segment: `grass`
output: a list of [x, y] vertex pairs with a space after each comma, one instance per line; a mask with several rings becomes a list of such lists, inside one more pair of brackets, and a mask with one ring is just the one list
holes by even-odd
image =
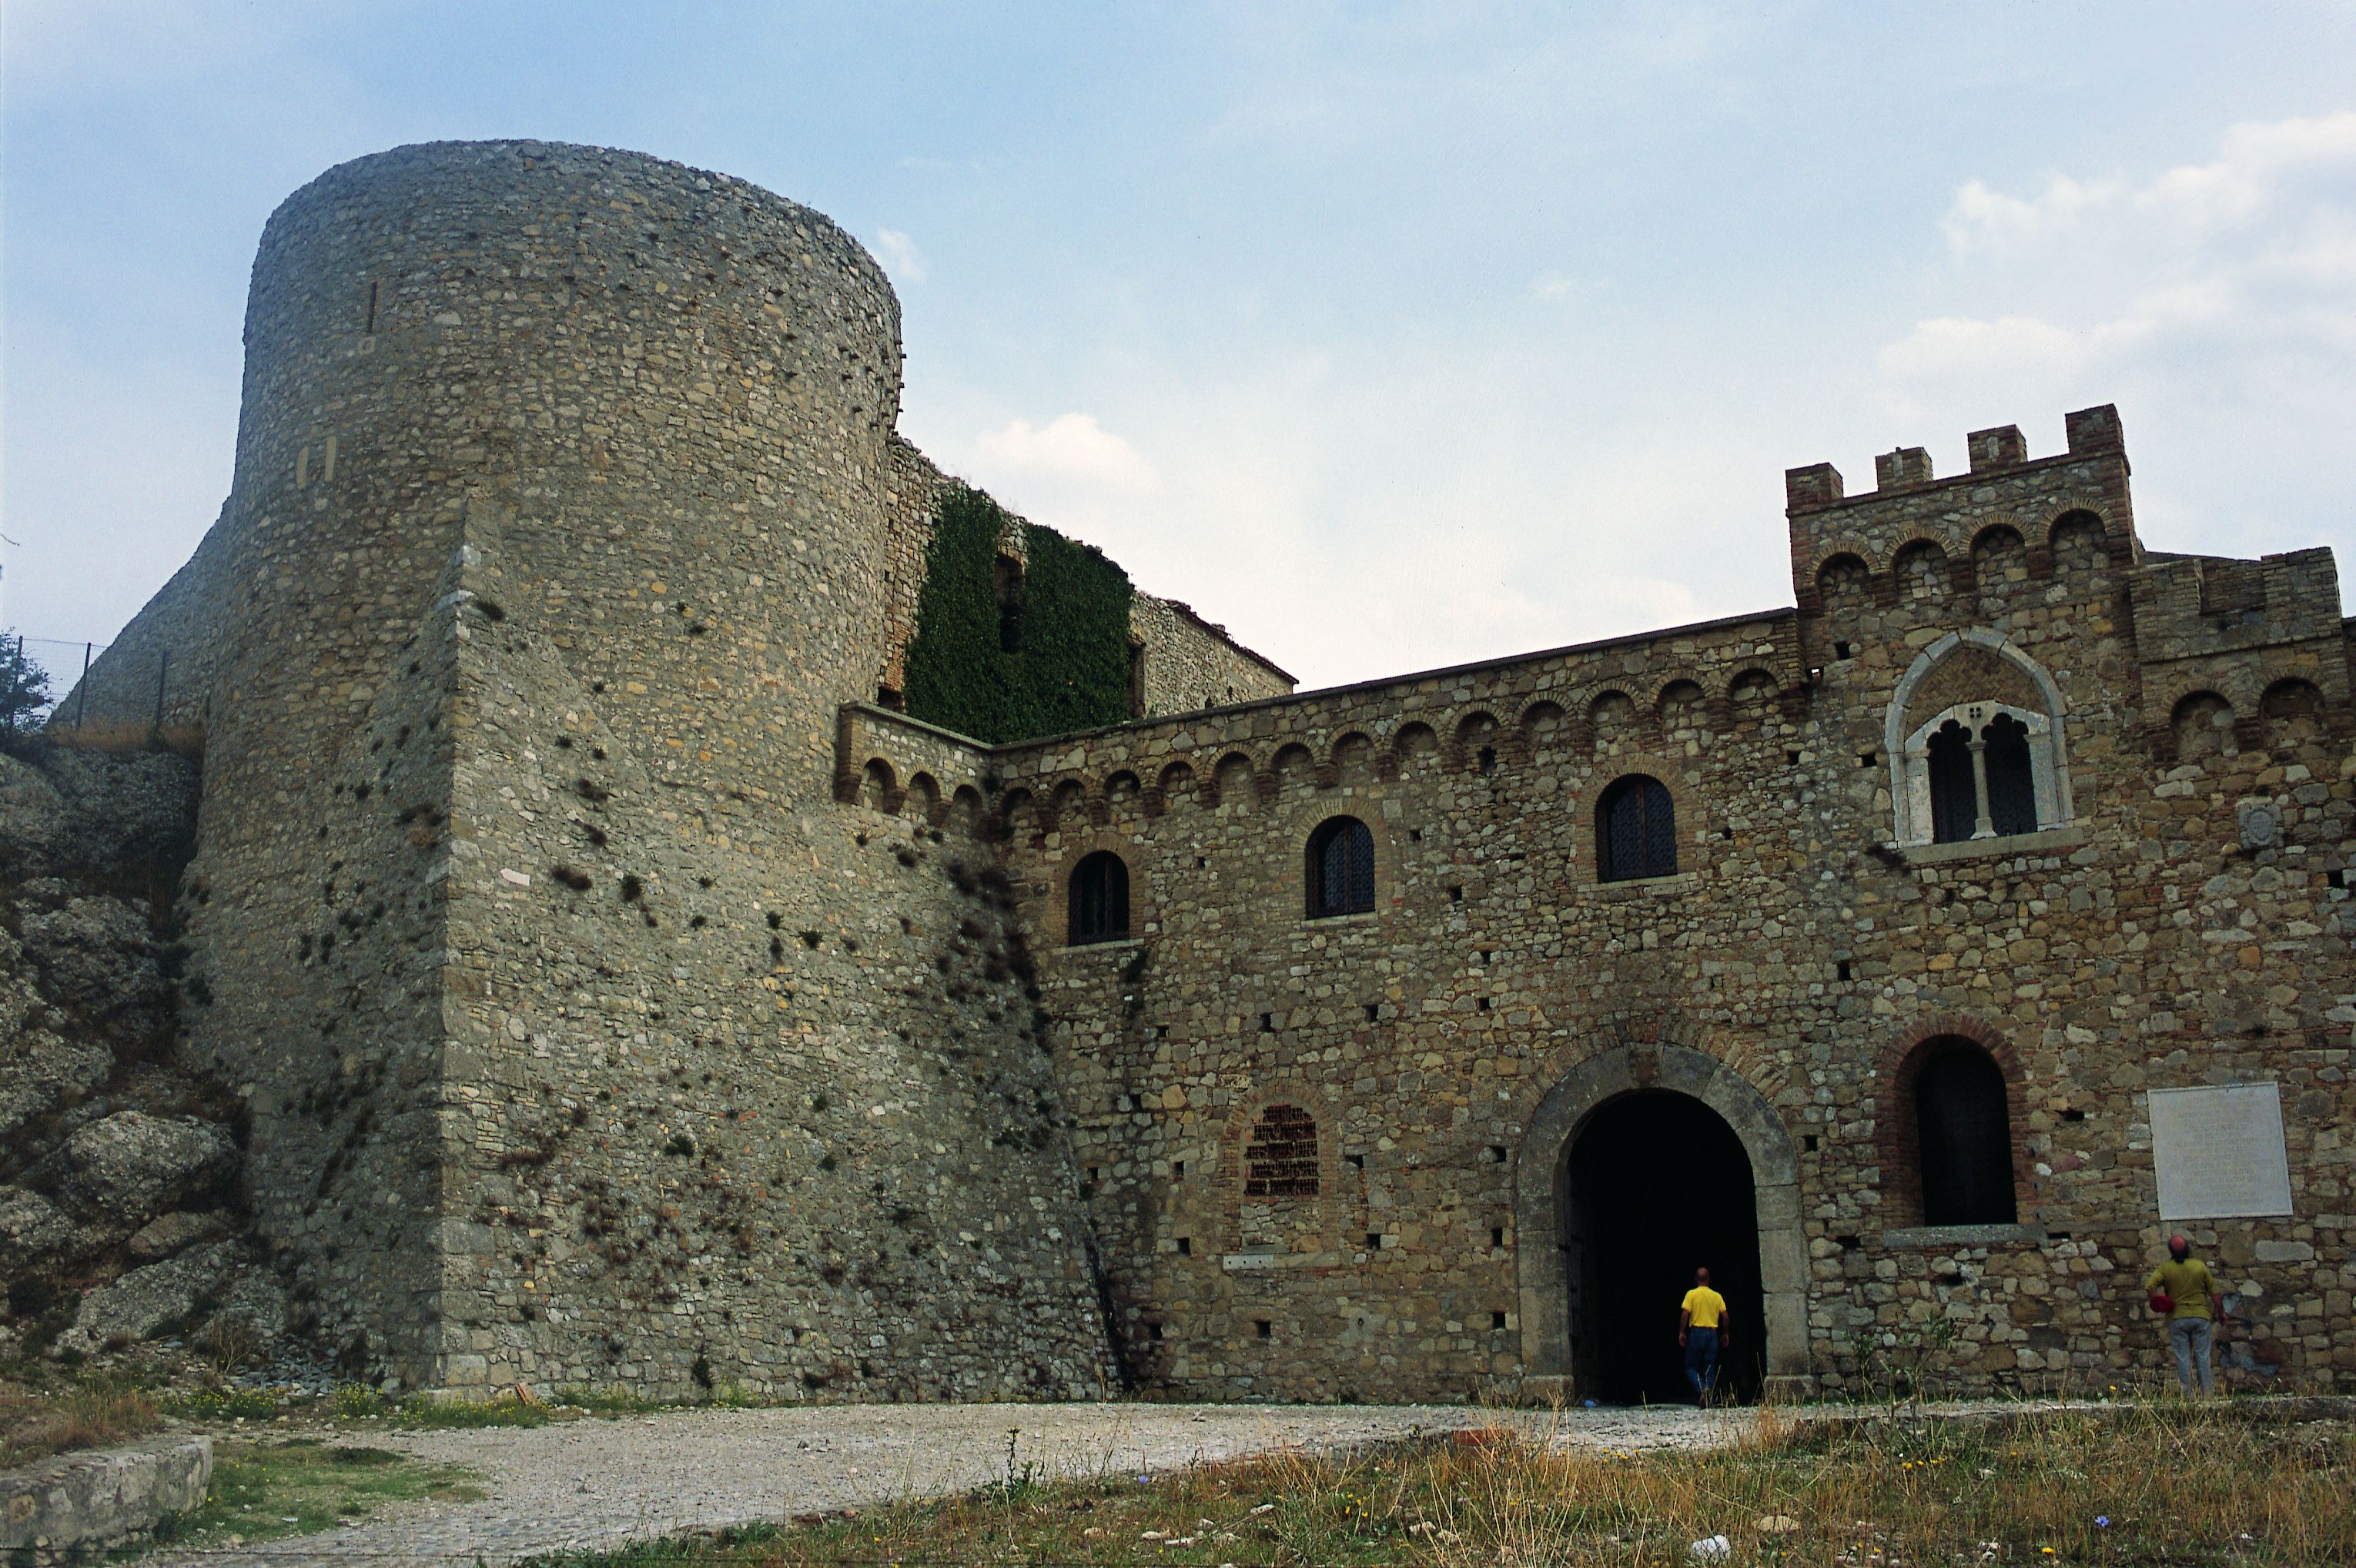
[[1023, 1471], [962, 1499], [900, 1503], [807, 1524], [566, 1561], [574, 1568], [787, 1568], [880, 1563], [1431, 1565], [1586, 1564], [1690, 1566], [1693, 1542], [1725, 1534], [1728, 1563], [1891, 1568], [1899, 1564], [2325, 1563], [2356, 1562], [2356, 1431], [2345, 1423], [2282, 1425], [2232, 1412], [2158, 1407], [2027, 1414], [1996, 1424], [1851, 1421], [1795, 1427], [1768, 1413], [1731, 1446], [1701, 1454], [1559, 1450], [1500, 1431], [1489, 1442], [1404, 1444], [1332, 1459], [1295, 1453], [1195, 1467], [1149, 1484], [1133, 1476], [1043, 1483]]
[[218, 1548], [327, 1530], [362, 1518], [389, 1503], [431, 1498], [447, 1501], [476, 1500], [483, 1496], [467, 1471], [372, 1447], [335, 1445], [311, 1437], [270, 1443], [222, 1443], [217, 1449], [211, 1485], [201, 1507], [169, 1521], [157, 1539], [168, 1542]]
[[193, 1392], [166, 1394], [162, 1402], [165, 1414], [198, 1423], [213, 1423], [238, 1419], [269, 1420], [282, 1413], [282, 1403], [275, 1395], [264, 1390], [220, 1387]]
[[402, 1403], [396, 1413], [400, 1425], [424, 1428], [539, 1427], [554, 1419], [544, 1404], [519, 1399], [510, 1394], [488, 1402], [414, 1396]]
[[0, 1393], [0, 1469], [24, 1465], [71, 1450], [106, 1446], [138, 1436], [156, 1428], [163, 1413], [152, 1394], [131, 1387], [94, 1381], [53, 1393]]

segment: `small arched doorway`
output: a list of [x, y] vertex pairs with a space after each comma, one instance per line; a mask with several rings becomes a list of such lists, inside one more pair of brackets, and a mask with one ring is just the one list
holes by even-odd
[[1734, 1129], [1711, 1107], [1688, 1095], [1661, 1089], [1620, 1095], [1597, 1107], [1573, 1136], [1564, 1165], [1564, 1264], [1569, 1274], [1573, 1379], [1585, 1396], [1613, 1404], [1676, 1403], [1691, 1398], [1676, 1335], [1679, 1305], [1697, 1267], [1707, 1266], [1729, 1305], [1735, 1343], [1721, 1365], [1720, 1391], [1744, 1400], [1757, 1396], [1765, 1367], [1765, 1311], [1761, 1273], [1755, 1184], [1749, 1156]]

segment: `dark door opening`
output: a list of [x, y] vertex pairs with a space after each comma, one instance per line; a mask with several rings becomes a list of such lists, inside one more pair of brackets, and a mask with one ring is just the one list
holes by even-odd
[[1657, 1090], [1629, 1094], [1601, 1105], [1575, 1136], [1567, 1164], [1565, 1262], [1569, 1273], [1574, 1376], [1580, 1395], [1612, 1404], [1690, 1402], [1676, 1334], [1679, 1307], [1697, 1267], [1707, 1266], [1730, 1308], [1735, 1344], [1720, 1368], [1720, 1392], [1746, 1400], [1757, 1397], [1763, 1371], [1765, 1341], [1753, 1179], [1747, 1152], [1730, 1125], [1698, 1099]]

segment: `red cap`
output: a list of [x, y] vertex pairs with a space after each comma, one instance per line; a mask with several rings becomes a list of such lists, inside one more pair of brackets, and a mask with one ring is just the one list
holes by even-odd
[[2190, 1246], [2188, 1239], [2181, 1233], [2171, 1234], [2168, 1243], [2170, 1250], [2176, 1252], [2189, 1252]]

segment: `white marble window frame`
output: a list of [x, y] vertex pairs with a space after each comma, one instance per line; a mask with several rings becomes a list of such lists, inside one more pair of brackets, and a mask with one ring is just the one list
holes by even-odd
[[[1983, 627], [1947, 635], [1925, 648], [1900, 681], [1885, 718], [1885, 749], [1891, 773], [1895, 845], [1907, 848], [1928, 846], [1935, 841], [1928, 766], [1928, 739], [1948, 720], [1954, 719], [1976, 736], [2001, 711], [2028, 727], [2038, 827], [2041, 832], [2069, 826], [2074, 819], [2065, 741], [2065, 704], [2051, 675], [2000, 634]], [[2045, 713], [1995, 700], [1958, 704], [1911, 723], [1907, 709], [1915, 691], [1946, 656], [1968, 645], [1985, 648], [2022, 670], [2035, 683], [2049, 709]]]

